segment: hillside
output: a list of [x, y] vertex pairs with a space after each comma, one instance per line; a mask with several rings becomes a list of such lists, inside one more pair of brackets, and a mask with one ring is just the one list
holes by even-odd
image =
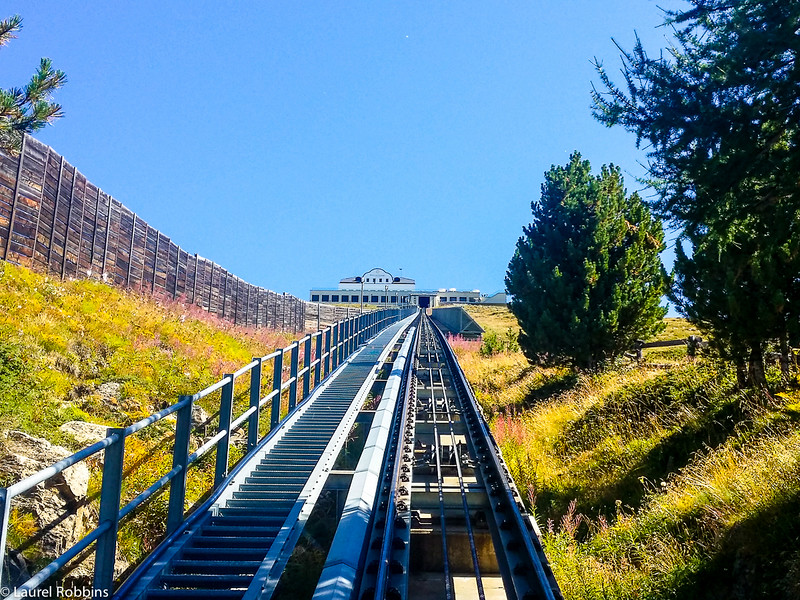
[[[800, 589], [800, 380], [787, 392], [772, 396], [736, 389], [734, 375], [727, 366], [708, 357], [689, 359], [682, 348], [650, 351], [640, 366], [630, 362], [601, 374], [575, 376], [568, 371], [529, 366], [519, 351], [480, 352], [480, 342], [455, 342], [461, 362], [485, 410], [512, 473], [544, 531], [545, 547], [566, 599], [635, 598], [798, 598]], [[516, 328], [511, 314], [503, 309], [470, 307], [470, 313], [483, 327], [502, 337]], [[682, 337], [690, 330], [677, 318], [659, 338]]]
[[[288, 344], [296, 334], [233, 326], [194, 307], [171, 301], [161, 301], [90, 280], [62, 281], [0, 262], [0, 484], [7, 485], [20, 479], [21, 473], [42, 468], [105, 435], [105, 427], [128, 425], [176, 401], [181, 394], [195, 393], [256, 357]], [[171, 469], [172, 422], [168, 419], [127, 439], [123, 499], [130, 500]], [[45, 542], [18, 547], [30, 562], [41, 564], [64, 539], [47, 539], [50, 524], [37, 508], [45, 501], [34, 499], [13, 504], [8, 546], [13, 549], [25, 540], [42, 534]], [[141, 517], [125, 522], [120, 535], [120, 556], [133, 564], [158, 541], [163, 515], [149, 522], [148, 511], [164, 511], [166, 498], [162, 495], [149, 504]], [[92, 461], [82, 484], [81, 524], [67, 534], [74, 537], [96, 525], [100, 465]], [[219, 394], [214, 394], [196, 403], [194, 449], [208, 432], [215, 431]], [[187, 495], [190, 504], [204, 495], [213, 476], [213, 452], [190, 472]], [[30, 448], [27, 455], [17, 459], [13, 456], [21, 444]], [[264, 373], [263, 386], [271, 385], [271, 375]], [[47, 441], [64, 448], [52, 449]]]

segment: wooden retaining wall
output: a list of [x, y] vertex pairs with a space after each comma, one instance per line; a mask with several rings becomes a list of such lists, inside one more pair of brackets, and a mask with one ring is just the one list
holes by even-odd
[[200, 306], [210, 313], [239, 325], [274, 328], [299, 332], [305, 329], [306, 302], [289, 294], [280, 294], [248, 283], [211, 261], [183, 249], [164, 234], [148, 225], [146, 221], [93, 184], [73, 166], [49, 147], [29, 136], [25, 136], [20, 157], [13, 157], [0, 152], [0, 259], [63, 278], [91, 278], [161, 297], [176, 299]]
[[305, 302], [306, 307], [305, 316], [306, 324], [313, 329], [317, 329], [324, 328], [340, 320], [359, 314], [359, 307], [348, 307], [312, 302]]

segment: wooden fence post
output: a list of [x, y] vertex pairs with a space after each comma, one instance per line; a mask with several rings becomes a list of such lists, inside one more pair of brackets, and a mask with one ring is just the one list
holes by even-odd
[[27, 137], [23, 131], [22, 136], [22, 141], [17, 173], [13, 195], [12, 206], [7, 235], [3, 258], [4, 260], [8, 260], [8, 254], [10, 250], [10, 246], [16, 217], [18, 202], [20, 181], [22, 173]]

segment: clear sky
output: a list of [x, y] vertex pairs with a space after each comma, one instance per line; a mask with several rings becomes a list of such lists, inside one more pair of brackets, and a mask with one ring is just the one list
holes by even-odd
[[57, 96], [66, 116], [37, 135], [97, 184], [190, 252], [197, 252], [254, 284], [307, 298], [309, 288], [335, 285], [341, 277], [358, 275], [375, 265], [417, 280], [418, 288], [452, 287], [493, 292], [502, 290], [505, 270], [547, 170], [552, 164], [564, 164], [576, 149], [597, 168], [610, 161], [623, 167], [629, 192], [637, 189], [643, 155], [628, 132], [602, 127], [591, 117], [589, 92], [596, 77], [591, 61], [594, 56], [616, 71], [620, 63], [612, 38], [630, 49], [637, 31], [648, 50], [657, 52], [668, 36], [659, 7], [678, 7], [676, 0], [424, 1], [189, 1], [79, 2], [62, 1], [4, 2], [4, 17], [18, 12], [24, 19], [19, 38], [0, 51], [0, 87], [25, 84], [42, 56], [48, 56], [70, 79]]

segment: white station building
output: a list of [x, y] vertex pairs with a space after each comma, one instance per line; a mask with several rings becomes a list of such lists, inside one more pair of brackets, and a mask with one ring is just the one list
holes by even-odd
[[506, 294], [501, 292], [489, 296], [481, 294], [479, 290], [464, 291], [453, 288], [435, 290], [416, 290], [414, 279], [396, 276], [381, 268], [373, 268], [362, 275], [340, 279], [337, 289], [323, 288], [315, 288], [310, 291], [309, 301], [317, 303], [348, 305], [374, 304], [385, 305], [408, 304], [417, 305], [425, 308], [453, 304], [506, 304]]

